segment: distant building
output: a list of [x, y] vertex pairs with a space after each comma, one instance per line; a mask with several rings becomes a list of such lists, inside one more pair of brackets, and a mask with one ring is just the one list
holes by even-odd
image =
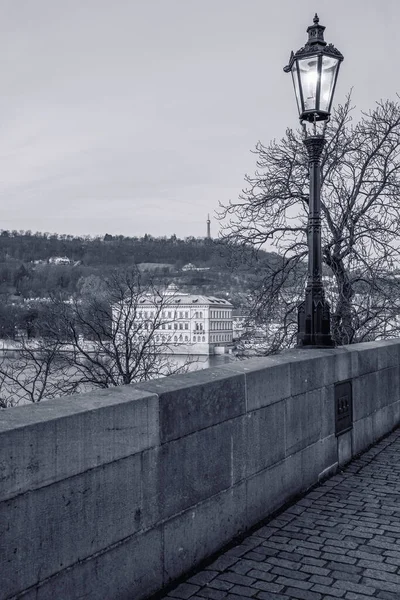
[[192, 263], [188, 263], [182, 267], [182, 271], [197, 271], [197, 272], [210, 270], [210, 267], [197, 267], [193, 264]]
[[249, 316], [246, 312], [244, 313], [238, 310], [233, 310], [232, 322], [233, 326], [233, 339], [235, 340], [239, 339], [244, 335], [248, 333], [253, 330], [255, 324], [253, 320], [249, 320]]
[[191, 263], [188, 263], [182, 267], [182, 271], [189, 271], [196, 270], [196, 266]]
[[[201, 295], [187, 294], [180, 292], [175, 285], [171, 284], [167, 289], [162, 297], [143, 296], [136, 307], [136, 320], [143, 322], [145, 330], [154, 326], [155, 319], [157, 319], [155, 335], [155, 340], [166, 345], [166, 351], [178, 354], [196, 354], [205, 355], [223, 353], [227, 352], [232, 345], [233, 339], [232, 313], [233, 307], [231, 303], [224, 299]], [[163, 306], [160, 315], [160, 309], [156, 306], [162, 302]]]
[[67, 257], [50, 257], [48, 261], [50, 263], [48, 264], [61, 265], [67, 265], [71, 264], [71, 260]]

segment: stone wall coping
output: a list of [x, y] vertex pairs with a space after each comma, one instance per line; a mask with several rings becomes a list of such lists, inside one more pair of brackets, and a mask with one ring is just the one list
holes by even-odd
[[[396, 347], [400, 352], [400, 339], [372, 341], [330, 349], [306, 349], [296, 348], [287, 350], [279, 354], [263, 357], [253, 357], [202, 370], [156, 379], [151, 381], [100, 390], [94, 390], [85, 393], [42, 401], [43, 402], [5, 409], [0, 409], [0, 433], [12, 429], [30, 426], [48, 421], [65, 418], [80, 413], [100, 410], [109, 406], [150, 398], [177, 390], [199, 386], [215, 381], [221, 381], [232, 378], [235, 374], [239, 376], [249, 373], [279, 366], [294, 364], [304, 361], [310, 361], [346, 355], [361, 354], [375, 350]], [[295, 390], [290, 390], [293, 396]]]
[[155, 398], [156, 394], [139, 389], [132, 385], [128, 385], [102, 390], [93, 390], [89, 392], [47, 400], [37, 403], [14, 407], [0, 410], [0, 434], [17, 428], [28, 427], [85, 413], [94, 412], [109, 407], [130, 402]]

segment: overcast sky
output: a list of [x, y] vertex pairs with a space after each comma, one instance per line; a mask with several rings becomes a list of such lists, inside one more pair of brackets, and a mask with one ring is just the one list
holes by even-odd
[[[398, 29], [400, 21], [399, 0], [313, 0], [44, 0], [0, 0], [0, 228], [80, 234], [168, 235], [205, 235], [207, 213], [213, 214], [219, 203], [237, 198], [244, 183], [244, 174], [255, 170], [255, 156], [250, 153], [258, 140], [266, 143], [283, 135], [287, 126], [297, 127], [297, 114], [290, 76], [282, 72], [292, 50], [296, 50], [307, 41], [306, 29], [317, 11], [326, 30], [325, 38], [345, 54], [334, 103], [341, 102], [352, 85], [356, 106], [367, 110], [379, 98], [393, 98], [400, 90]], [[212, 234], [217, 235], [218, 225], [212, 222]]]

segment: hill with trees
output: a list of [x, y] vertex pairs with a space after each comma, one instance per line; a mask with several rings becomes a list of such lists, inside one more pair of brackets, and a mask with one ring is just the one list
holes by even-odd
[[[64, 298], [79, 297], [85, 287], [94, 285], [114, 270], [124, 270], [137, 266], [142, 273], [144, 280], [157, 278], [160, 287], [173, 281], [184, 291], [227, 297], [239, 308], [247, 306], [247, 297], [251, 293], [259, 272], [280, 261], [277, 255], [261, 252], [251, 267], [244, 257], [252, 251], [245, 247], [239, 248], [218, 240], [190, 237], [183, 240], [174, 236], [156, 238], [148, 234], [141, 237], [114, 236], [107, 234], [103, 237], [77, 236], [26, 231], [16, 231], [0, 230], [0, 337], [15, 337], [17, 331], [30, 337], [35, 335], [35, 325], [41, 312], [46, 310], [44, 299], [56, 296]], [[181, 269], [190, 263], [194, 268]]]

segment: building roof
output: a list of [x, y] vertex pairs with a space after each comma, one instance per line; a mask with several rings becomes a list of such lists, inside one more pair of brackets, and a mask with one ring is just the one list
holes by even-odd
[[[164, 297], [167, 296], [167, 304], [172, 305], [204, 305], [233, 308], [233, 305], [227, 300], [210, 296], [190, 294], [186, 294], [181, 292], [172, 292], [171, 287], [169, 292], [167, 291]], [[154, 305], [161, 302], [161, 298], [152, 296], [150, 297], [143, 297], [138, 303], [143, 305], [148, 304]]]

